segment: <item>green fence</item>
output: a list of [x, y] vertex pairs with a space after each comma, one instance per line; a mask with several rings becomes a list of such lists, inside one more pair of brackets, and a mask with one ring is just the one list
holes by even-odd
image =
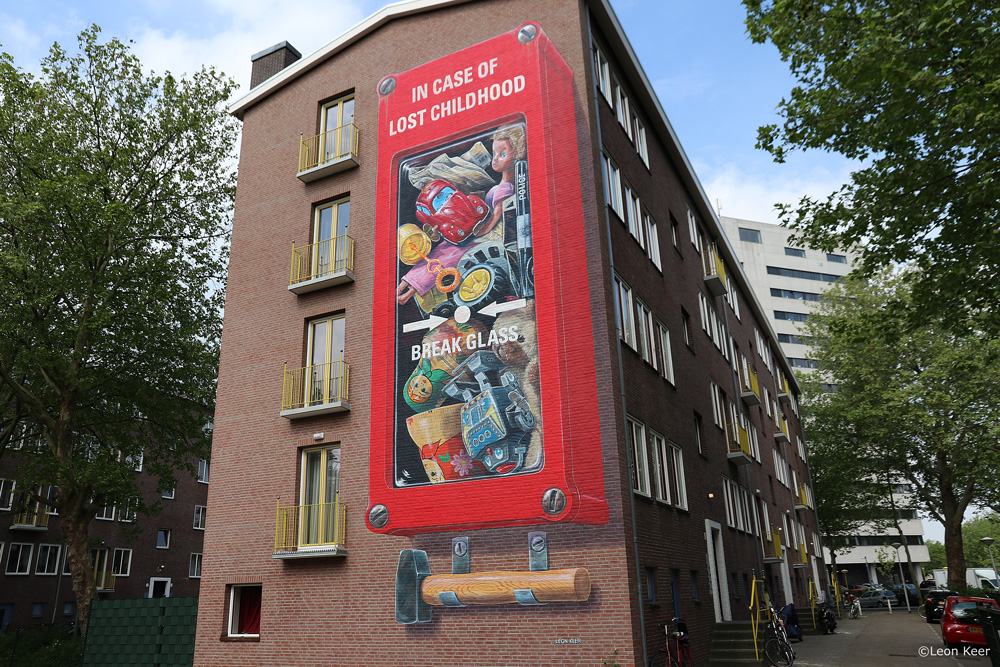
[[154, 667], [193, 664], [198, 597], [184, 597], [180, 598], [131, 599], [95, 601], [92, 605], [84, 654], [83, 667], [104, 667], [133, 666]]

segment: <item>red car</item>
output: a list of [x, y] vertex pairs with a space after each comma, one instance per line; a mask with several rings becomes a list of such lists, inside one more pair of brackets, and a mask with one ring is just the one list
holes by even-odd
[[976, 606], [984, 606], [1000, 609], [997, 602], [989, 598], [958, 596], [947, 597], [941, 619], [942, 634], [945, 644], [950, 648], [957, 647], [962, 644], [985, 646], [986, 642], [982, 626], [982, 620]]
[[429, 182], [423, 189], [416, 202], [416, 217], [423, 224], [423, 228], [433, 242], [442, 238], [455, 245], [463, 244], [473, 238], [475, 227], [489, 216], [489, 207], [477, 196], [464, 194], [447, 180], [440, 179]]

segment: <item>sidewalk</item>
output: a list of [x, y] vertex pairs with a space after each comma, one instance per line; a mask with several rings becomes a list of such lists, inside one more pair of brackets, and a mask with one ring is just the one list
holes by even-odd
[[991, 665], [989, 657], [961, 655], [962, 651], [958, 648], [957, 655], [945, 655], [939, 623], [929, 624], [915, 612], [911, 614], [894, 609], [892, 614], [880, 609], [865, 609], [863, 617], [855, 620], [839, 619], [836, 633], [832, 635], [806, 635], [804, 641], [792, 645], [796, 653], [795, 667], [854, 667], [861, 666], [894, 667], [985, 667]]

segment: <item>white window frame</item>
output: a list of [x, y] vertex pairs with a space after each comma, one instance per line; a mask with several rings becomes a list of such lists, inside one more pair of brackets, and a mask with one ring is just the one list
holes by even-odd
[[630, 140], [632, 139], [631, 116], [630, 106], [628, 96], [616, 75], [612, 74], [612, 81], [615, 91], [615, 107], [616, 117], [620, 125], [625, 131]]
[[690, 205], [686, 205], [686, 210], [689, 229], [689, 233], [692, 245], [693, 245], [698, 253], [701, 254], [701, 237], [698, 225], [697, 218]]
[[203, 554], [201, 553], [194, 552], [190, 554], [189, 565], [189, 572], [188, 577], [192, 579], [200, 579], [202, 575]]
[[609, 62], [599, 47], [595, 45], [594, 50], [595, 77], [598, 90], [609, 105], [613, 105], [611, 89], [611, 80]]
[[725, 430], [725, 395], [716, 382], [710, 379], [710, 390], [712, 399], [713, 415], [713, 420], [715, 425]]
[[636, 298], [635, 303], [636, 316], [635, 320], [636, 326], [636, 334], [637, 350], [644, 361], [653, 363], [653, 353], [654, 347], [653, 342], [654, 322], [652, 314], [648, 307]]
[[659, 245], [657, 223], [647, 211], [643, 216], [644, 226], [644, 235], [646, 239], [646, 246], [647, 254], [656, 267], [662, 271], [661, 259]]
[[[35, 576], [57, 576], [60, 567], [61, 545], [55, 544], [44, 544], [38, 544], [39, 548], [36, 560], [35, 571]], [[45, 555], [45, 569], [42, 568], [43, 552]], [[52, 553], [53, 549], [55, 552], [54, 561], [52, 558]], [[53, 566], [49, 572], [49, 564]]]
[[[11, 576], [25, 576], [30, 574], [34, 551], [32, 543], [23, 543], [11, 542], [9, 546], [7, 557], [5, 564], [5, 574]], [[15, 569], [11, 571], [11, 561], [15, 552], [16, 548], [18, 561], [15, 565]], [[22, 556], [26, 547], [27, 549], [27, 559]], [[23, 562], [23, 572], [21, 568]]]
[[116, 577], [126, 577], [130, 576], [131, 563], [132, 557], [132, 548], [115, 548], [113, 553], [112, 564], [112, 571]]
[[670, 334], [669, 330], [661, 322], [656, 321], [656, 332], [657, 353], [654, 357], [654, 367], [657, 367], [663, 377], [672, 384], [675, 384], [674, 368], [672, 358], [672, 348]]
[[161, 498], [166, 499], [174, 500], [176, 493], [176, 489], [175, 487], [168, 490], [163, 490], [161, 493]]
[[[234, 629], [238, 620], [238, 609], [240, 605], [240, 600], [239, 593], [242, 589], [249, 588], [261, 589], [261, 599], [262, 597], [262, 584], [231, 584], [229, 594], [229, 604], [227, 626], [226, 632], [228, 637], [260, 637], [259, 633], [237, 633]], [[263, 598], [260, 605], [263, 612]]]
[[671, 470], [670, 468], [671, 478], [674, 483], [673, 503], [678, 507], [686, 510], [688, 507], [688, 502], [686, 490], [686, 479], [682, 448], [671, 442], [668, 446], [667, 450], [670, 455]]
[[16, 482], [10, 479], [0, 478], [0, 511], [11, 511], [13, 504], [14, 491], [16, 486]]
[[[156, 548], [162, 550], [169, 550], [170, 546], [171, 536], [171, 529], [157, 529], [157, 537]], [[160, 534], [163, 533], [165, 537], [165, 546], [160, 546]]]
[[623, 199], [622, 181], [619, 167], [618, 167], [614, 160], [605, 154], [603, 157], [605, 169], [605, 195], [606, 203], [613, 210], [620, 220], [626, 220]]
[[205, 531], [207, 514], [207, 507], [203, 505], [195, 505], [194, 508], [193, 529]]
[[637, 349], [636, 336], [636, 328], [634, 320], [635, 307], [631, 288], [616, 274], [615, 279], [617, 288], [615, 297], [618, 310], [617, 322], [619, 335], [626, 344], [633, 349]]
[[98, 513], [95, 515], [95, 519], [103, 521], [113, 521], [115, 518], [115, 512], [116, 508], [115, 505], [106, 505], [102, 506]]
[[625, 202], [626, 222], [630, 233], [638, 242], [645, 249], [641, 217], [642, 213], [641, 202], [635, 190], [625, 181], [623, 181], [623, 194]]
[[118, 517], [120, 522], [134, 522], [137, 517], [137, 511], [139, 499], [136, 495], [128, 498], [126, 502], [122, 508], [120, 508]]
[[650, 484], [645, 425], [629, 416], [626, 423], [633, 450], [633, 463], [635, 470], [633, 481], [633, 491], [639, 495], [650, 496]]
[[666, 442], [663, 436], [651, 430], [649, 435], [652, 447], [655, 478], [655, 496], [657, 500], [667, 503], [671, 502], [669, 478], [669, 468], [666, 449]]
[[649, 162], [645, 127], [638, 115], [633, 114], [633, 117], [635, 130], [634, 139], [636, 149], [646, 167], [649, 168]]
[[210, 468], [210, 462], [206, 459], [200, 459], [198, 463], [198, 471], [197, 482], [205, 484], [209, 484]]

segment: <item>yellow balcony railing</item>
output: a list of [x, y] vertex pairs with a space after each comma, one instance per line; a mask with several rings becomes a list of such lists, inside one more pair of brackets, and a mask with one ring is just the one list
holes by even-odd
[[726, 433], [729, 458], [736, 461], [737, 463], [744, 462], [749, 463], [753, 456], [750, 447], [750, 442], [749, 435], [746, 429], [742, 424], [736, 423], [731, 420], [727, 419], [726, 424]]
[[742, 398], [747, 399], [749, 404], [756, 405], [760, 404], [760, 395], [761, 395], [758, 378], [756, 372], [751, 368], [740, 365], [739, 370]]
[[301, 138], [300, 145], [298, 171], [302, 172], [327, 163], [336, 161], [349, 156], [357, 158], [358, 154], [358, 130], [352, 122], [343, 126], [332, 129], [314, 136]]
[[289, 507], [277, 507], [275, 542], [275, 553], [295, 551], [305, 548], [337, 548], [346, 546], [346, 506], [338, 501], [333, 502]]
[[781, 542], [781, 535], [779, 531], [771, 529], [771, 540], [765, 540], [763, 545], [764, 549], [764, 562], [778, 562], [783, 560], [783, 556]]
[[109, 569], [105, 569], [101, 570], [95, 570], [94, 575], [95, 586], [97, 590], [102, 592], [115, 590], [116, 576], [114, 572]]
[[796, 509], [807, 509], [812, 506], [809, 501], [808, 491], [805, 485], [800, 485], [797, 491], [796, 498]]
[[11, 529], [44, 529], [48, 527], [49, 515], [39, 503], [34, 503], [34, 505], [14, 514]]
[[777, 387], [778, 397], [781, 402], [790, 402], [790, 398], [787, 380], [783, 374], [780, 372], [776, 381]]
[[775, 417], [776, 426], [775, 439], [780, 442], [787, 442], [790, 440], [788, 424], [783, 414], [778, 412]]
[[703, 268], [706, 285], [711, 293], [716, 297], [726, 292], [726, 275], [724, 262], [719, 255], [715, 244], [711, 244], [702, 255]]
[[346, 402], [348, 398], [349, 366], [345, 361], [338, 361], [292, 369], [284, 368], [282, 399], [282, 411], [322, 406], [334, 403]]
[[297, 247], [293, 243], [290, 280], [291, 285], [319, 278], [333, 274], [353, 271], [355, 242], [353, 238], [348, 235], [343, 235], [316, 243]]
[[798, 552], [798, 556], [797, 561], [793, 564], [795, 568], [796, 567], [805, 567], [809, 565], [808, 555], [806, 547], [804, 544], [800, 544], [797, 550]]

